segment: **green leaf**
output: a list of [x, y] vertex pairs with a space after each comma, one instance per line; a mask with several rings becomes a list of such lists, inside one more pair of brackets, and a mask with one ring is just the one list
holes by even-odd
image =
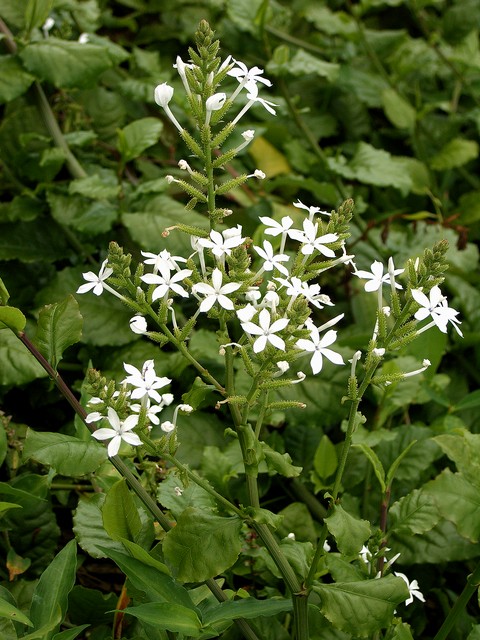
[[364, 443], [354, 444], [353, 447], [360, 449], [364, 455], [365, 455], [372, 465], [375, 474], [379, 482], [382, 494], [384, 494], [386, 490], [385, 473], [382, 463], [373, 449]]
[[203, 621], [204, 625], [210, 624], [215, 625], [216, 623], [239, 618], [249, 619], [261, 616], [272, 616], [292, 610], [292, 600], [273, 598], [266, 600], [258, 600], [252, 597], [244, 599], [219, 603], [215, 606], [203, 612]]
[[432, 497], [421, 490], [414, 490], [393, 504], [390, 508], [388, 513], [389, 517], [389, 534], [393, 531], [399, 531], [415, 535], [422, 534], [432, 529], [439, 522], [440, 514]]
[[266, 524], [274, 530], [277, 529], [283, 520], [283, 516], [279, 514], [275, 514], [269, 510], [261, 508], [247, 507], [244, 512], [256, 522], [262, 524]]
[[73, 640], [84, 630], [90, 626], [89, 624], [83, 624], [70, 629], [67, 629], [58, 633], [53, 636], [52, 640]]
[[103, 524], [106, 531], [113, 540], [125, 539], [135, 541], [142, 527], [140, 518], [132, 495], [126, 484], [125, 479], [121, 479], [114, 484], [107, 493], [102, 509]]
[[41, 27], [49, 15], [53, 5], [53, 0], [29, 0], [25, 12], [25, 25], [27, 32], [29, 32], [37, 27]]
[[152, 625], [156, 628], [184, 634], [184, 636], [199, 637], [202, 624], [197, 614], [193, 610], [177, 604], [165, 603], [160, 603], [143, 604], [135, 607], [129, 607], [122, 611], [123, 613], [134, 616], [142, 621]]
[[[209, 511], [213, 512], [217, 511], [215, 499], [207, 491], [193, 482], [189, 482], [187, 486], [185, 486], [179, 476], [173, 473], [169, 473], [167, 477], [162, 482], [158, 484], [157, 495], [157, 499], [162, 506], [170, 510], [174, 517], [177, 519], [186, 508], [194, 506], [204, 511]], [[175, 490], [178, 486], [182, 491], [180, 495]]]
[[325, 521], [329, 531], [335, 538], [338, 547], [341, 552], [346, 555], [357, 555], [366, 540], [370, 537], [371, 533], [370, 523], [365, 520], [358, 519], [346, 512], [341, 505], [335, 505], [332, 514], [327, 517]]
[[97, 82], [100, 74], [112, 66], [113, 62], [107, 47], [88, 43], [84, 44], [74, 41], [70, 41], [49, 37], [48, 39], [27, 44], [20, 54], [27, 69], [40, 79], [47, 81], [60, 88], [82, 88], [93, 85]]
[[28, 617], [24, 614], [16, 607], [4, 599], [0, 597], [0, 617], [10, 619], [10, 620], [24, 624], [28, 626], [33, 626], [33, 624]]
[[407, 129], [411, 130], [415, 126], [416, 118], [416, 112], [409, 102], [401, 96], [392, 88], [387, 88], [382, 93], [383, 108], [387, 117], [394, 126], [400, 129]]
[[117, 198], [121, 188], [118, 183], [113, 182], [114, 176], [112, 175], [109, 181], [109, 174], [99, 175], [97, 172], [96, 174], [83, 178], [79, 178], [71, 181], [69, 185], [69, 195], [78, 194], [93, 199], [101, 200], [104, 199]]
[[431, 167], [438, 171], [442, 171], [451, 169], [462, 166], [472, 160], [477, 158], [479, 150], [478, 143], [473, 140], [468, 140], [461, 138], [454, 138], [445, 145], [438, 154], [433, 157], [430, 162]]
[[109, 549], [105, 549], [105, 554], [112, 559], [129, 579], [135, 588], [144, 592], [149, 601], [154, 603], [165, 602], [171, 604], [182, 606], [191, 610], [195, 610], [193, 603], [187, 590], [179, 583], [170, 576], [154, 567], [150, 561], [147, 563], [122, 553]]
[[121, 155], [124, 162], [128, 162], [141, 155], [143, 151], [157, 142], [163, 129], [163, 124], [161, 120], [154, 118], [145, 118], [135, 121], [118, 131], [118, 140], [117, 147]]
[[2, 517], [4, 513], [5, 513], [11, 509], [20, 508], [22, 508], [21, 505], [14, 503], [0, 501], [0, 518]]
[[25, 461], [31, 458], [42, 464], [51, 466], [58, 474], [70, 477], [77, 477], [92, 473], [107, 460], [107, 454], [105, 448], [92, 439], [86, 442], [74, 437], [59, 433], [43, 432], [37, 432], [29, 428], [27, 432], [23, 455]]
[[0, 306], [6, 305], [10, 297], [10, 295], [1, 277], [0, 280]]
[[89, 497], [81, 497], [73, 516], [73, 530], [81, 548], [94, 558], [106, 558], [110, 550], [123, 551], [123, 546], [118, 542], [112, 540], [103, 527], [101, 509], [105, 500], [105, 494], [101, 493], [97, 493]]
[[30, 382], [34, 379], [47, 376], [46, 372], [33, 356], [16, 336], [10, 331], [0, 331], [0, 361], [2, 365], [0, 368], [0, 385], [11, 386], [18, 386]]
[[0, 224], [0, 260], [13, 260], [18, 259], [23, 262], [52, 262], [67, 256], [68, 252], [62, 229], [50, 218], [39, 217], [35, 220], [21, 223], [10, 223]]
[[417, 442], [416, 440], [412, 440], [403, 451], [399, 454], [390, 467], [387, 473], [386, 480], [386, 486], [391, 488], [391, 485], [398, 469], [398, 468], [405, 457], [407, 456], [411, 449]]
[[63, 301], [46, 306], [40, 310], [38, 321], [37, 330], [35, 337], [34, 342], [40, 352], [55, 369], [62, 358], [63, 353], [66, 348], [76, 343], [81, 339], [82, 331], [83, 319], [79, 311], [77, 300], [71, 295]]
[[[52, 216], [59, 224], [70, 227], [84, 233], [95, 235], [109, 231], [116, 220], [118, 216], [118, 207], [105, 200], [93, 201], [91, 200], [102, 193], [93, 186], [93, 192], [89, 194], [90, 198], [81, 197], [74, 197], [58, 194], [48, 190], [47, 197], [50, 207]], [[88, 185], [82, 182], [81, 191]], [[71, 181], [71, 185], [78, 184], [78, 181]], [[106, 186], [107, 194], [109, 191], [112, 187]]]
[[201, 378], [197, 376], [194, 381], [189, 391], [182, 395], [182, 402], [191, 405], [195, 410], [205, 405], [205, 402], [215, 390], [215, 386], [210, 384], [206, 384]]
[[155, 568], [166, 575], [170, 576], [170, 573], [166, 565], [157, 560], [147, 551], [139, 545], [129, 540], [122, 539], [122, 543], [132, 557], [142, 562], [147, 565]]
[[456, 465], [459, 472], [469, 481], [474, 485], [480, 487], [480, 434], [473, 434], [464, 429], [456, 433], [449, 433], [434, 437], [432, 440], [440, 446], [442, 450]]
[[287, 453], [282, 454], [274, 450], [266, 442], [260, 442], [261, 447], [268, 467], [270, 472], [278, 473], [286, 477], [296, 477], [300, 475], [302, 468], [293, 465], [289, 454]]
[[10, 55], [0, 56], [0, 103], [8, 102], [25, 93], [35, 78], [23, 68], [16, 56]]
[[316, 450], [314, 458], [314, 468], [320, 479], [324, 482], [334, 474], [338, 465], [338, 458], [335, 446], [327, 436], [323, 435]]
[[[165, 560], [176, 577], [183, 582], [193, 582], [202, 581], [215, 576], [231, 567], [235, 562], [241, 550], [240, 532], [242, 525], [241, 519], [237, 517], [221, 517], [203, 512], [193, 507], [189, 507], [180, 516], [175, 527], [165, 535], [163, 546]], [[202, 549], [202, 553], [198, 553], [198, 549]]]
[[425, 486], [425, 491], [434, 497], [439, 511], [442, 516], [455, 524], [459, 533], [472, 542], [478, 542], [480, 538], [480, 487], [472, 485], [461, 473], [452, 473], [449, 469], [445, 469], [439, 476]]
[[480, 388], [463, 397], [460, 401], [450, 408], [450, 412], [456, 412], [467, 409], [471, 409], [476, 407], [480, 405]]
[[[63, 619], [66, 613], [69, 594], [75, 582], [76, 572], [76, 542], [72, 539], [57, 555], [41, 576], [33, 594], [30, 615], [35, 630], [39, 630], [57, 617], [59, 608]], [[45, 635], [44, 640], [49, 640], [55, 635], [52, 629]]]
[[320, 596], [321, 600], [319, 607], [322, 613], [336, 628], [351, 634], [355, 637], [372, 637], [375, 633], [388, 626], [391, 622], [395, 607], [408, 598], [409, 594], [406, 584], [402, 578], [391, 576], [364, 581], [318, 585], [313, 586], [313, 590]]
[[323, 60], [309, 53], [302, 49], [298, 49], [291, 59], [284, 60], [283, 51], [280, 56], [275, 51], [272, 61], [267, 64], [267, 70], [276, 75], [282, 76], [288, 74], [295, 76], [302, 76], [306, 74], [314, 74], [322, 78], [326, 78], [330, 82], [334, 82], [338, 75], [340, 68], [339, 64]]
[[18, 309], [14, 307], [6, 306], [0, 306], [0, 329], [8, 328], [15, 332], [21, 332], [25, 327], [26, 323], [26, 319], [23, 313]]

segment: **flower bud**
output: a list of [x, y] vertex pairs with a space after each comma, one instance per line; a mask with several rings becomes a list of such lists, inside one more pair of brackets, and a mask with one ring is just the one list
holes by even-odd
[[208, 98], [206, 102], [206, 108], [207, 112], [216, 111], [220, 109], [224, 106], [226, 99], [226, 93], [217, 93]]
[[166, 83], [162, 83], [155, 88], [154, 95], [155, 102], [160, 106], [164, 108], [168, 105], [171, 100], [173, 96], [174, 90], [171, 86]]

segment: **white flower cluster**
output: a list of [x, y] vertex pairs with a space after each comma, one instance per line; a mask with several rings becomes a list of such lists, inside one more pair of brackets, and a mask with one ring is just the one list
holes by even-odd
[[[139, 436], [131, 431], [138, 426], [141, 415], [149, 424], [148, 429], [152, 429], [151, 425], [158, 425], [166, 433], [172, 432], [175, 428], [179, 410], [188, 413], [192, 411], [191, 405], [181, 404], [174, 409], [173, 421], [161, 422], [157, 414], [172, 403], [175, 397], [170, 393], [159, 394], [159, 390], [164, 388], [172, 381], [168, 378], [156, 376], [153, 360], [147, 360], [141, 370], [125, 362], [124, 369], [128, 374], [122, 382], [122, 398], [128, 400], [128, 411], [132, 413], [125, 419], [121, 420], [116, 410], [110, 406], [106, 406], [102, 412], [97, 410], [91, 412], [86, 416], [85, 421], [90, 424], [105, 419], [109, 422], [109, 427], [97, 429], [92, 435], [98, 440], [110, 440], [107, 451], [110, 457], [117, 455], [122, 441], [134, 446], [140, 446], [142, 442]], [[106, 404], [100, 397], [92, 397], [87, 405], [91, 408]], [[114, 400], [120, 396], [120, 392], [116, 391], [111, 399]], [[132, 404], [131, 400], [140, 401]], [[105, 408], [108, 413], [104, 415]]]

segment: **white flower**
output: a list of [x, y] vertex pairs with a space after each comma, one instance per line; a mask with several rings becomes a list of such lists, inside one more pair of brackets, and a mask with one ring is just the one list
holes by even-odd
[[318, 223], [314, 223], [309, 219], [305, 219], [303, 222], [303, 232], [299, 230], [291, 230], [290, 237], [301, 242], [302, 242], [301, 254], [310, 255], [316, 250], [326, 257], [335, 257], [334, 251], [324, 245], [338, 240], [337, 234], [331, 233], [317, 237]]
[[[392, 274], [388, 272], [384, 275], [384, 265], [378, 261], [374, 261], [371, 265], [371, 272], [360, 270], [354, 271], [354, 275], [367, 280], [364, 286], [365, 291], [371, 292], [379, 290], [384, 283], [390, 282], [391, 275], [393, 274], [393, 276], [403, 273], [404, 269], [393, 269]], [[401, 285], [395, 282], [395, 288], [402, 289]]]
[[310, 285], [306, 282], [302, 282], [301, 290], [303, 294], [307, 300], [309, 302], [314, 306], [321, 309], [324, 305], [333, 306], [334, 305], [328, 295], [320, 293], [320, 286], [316, 283]]
[[129, 323], [130, 325], [130, 329], [135, 333], [141, 335], [145, 334], [147, 331], [147, 323], [144, 317], [140, 315], [136, 315], [131, 318]]
[[90, 37], [88, 33], [81, 33], [78, 39], [78, 42], [81, 44], [86, 44], [90, 41]]
[[142, 443], [138, 435], [130, 432], [138, 423], [138, 415], [130, 415], [123, 421], [120, 420], [118, 414], [113, 408], [109, 407], [107, 418], [112, 428], [100, 428], [91, 435], [98, 440], [111, 440], [107, 447], [108, 456], [112, 457], [118, 454], [122, 440], [133, 446], [140, 446]]
[[[241, 119], [254, 103], [259, 102], [270, 114], [275, 115], [276, 113], [273, 107], [278, 106], [274, 103], [258, 97], [258, 89], [256, 83], [250, 82], [246, 82], [245, 85], [248, 91], [247, 95], [248, 101], [246, 104], [232, 121], [231, 126], [236, 125], [239, 120]], [[231, 100], [233, 100], [239, 92], [240, 87], [231, 95]]]
[[231, 254], [231, 250], [243, 243], [245, 239], [236, 234], [232, 237], [226, 238], [216, 230], [212, 230], [210, 233], [209, 238], [200, 238], [198, 242], [202, 246], [206, 248], [210, 248], [216, 257], [223, 257]]
[[185, 64], [180, 56], [177, 56], [176, 60], [176, 64], [172, 66], [177, 69], [185, 89], [188, 95], [191, 95], [191, 91], [186, 77], [186, 68], [192, 69], [195, 66], [192, 64]]
[[309, 327], [311, 339], [300, 339], [296, 342], [296, 346], [304, 351], [313, 353], [310, 363], [313, 374], [319, 373], [323, 366], [323, 356], [333, 363], [338, 365], [345, 364], [341, 355], [328, 348], [332, 344], [336, 341], [337, 333], [335, 330], [329, 330], [321, 339], [318, 329], [312, 323]]
[[175, 428], [175, 424], [174, 424], [170, 421], [164, 421], [160, 426], [160, 427], [165, 433], [169, 433], [173, 431]]
[[82, 274], [87, 283], [82, 285], [77, 289], [76, 293], [83, 294], [93, 289], [93, 293], [98, 296], [107, 288], [104, 281], [112, 275], [114, 269], [107, 267], [108, 259], [105, 259], [102, 264], [98, 275], [92, 272], [87, 272]]
[[248, 175], [247, 178], [251, 178], [251, 177], [263, 180], [266, 178], [266, 174], [261, 170], [260, 169], [256, 169], [253, 173]]
[[271, 317], [270, 312], [266, 309], [262, 309], [259, 314], [259, 324], [255, 325], [252, 321], [240, 324], [246, 333], [259, 336], [255, 341], [253, 345], [253, 352], [258, 353], [264, 350], [268, 342], [273, 346], [281, 350], [285, 351], [285, 344], [284, 340], [275, 334], [283, 329], [287, 326], [289, 321], [285, 318], [279, 319], [271, 323]]
[[241, 238], [241, 241], [243, 242], [244, 238], [242, 238], [242, 227], [239, 223], [235, 227], [231, 227], [226, 229], [222, 232], [223, 238], [227, 240], [233, 238]]
[[255, 131], [256, 130], [246, 130], [241, 134], [245, 141], [248, 142], [249, 142], [254, 139]]
[[146, 274], [140, 279], [148, 284], [156, 284], [158, 285], [154, 290], [152, 294], [152, 302], [163, 297], [165, 300], [170, 290], [183, 297], [189, 297], [188, 293], [179, 283], [192, 274], [192, 271], [188, 269], [180, 270], [172, 275], [169, 267], [167, 263], [159, 264], [159, 270], [160, 274]]
[[156, 375], [153, 364], [153, 360], [147, 360], [144, 364], [141, 372], [132, 365], [124, 362], [124, 369], [129, 375], [121, 382], [129, 384], [135, 387], [131, 395], [132, 399], [149, 398], [153, 399], [156, 403], [161, 403], [162, 399], [157, 390], [162, 388], [172, 381], [165, 377], [160, 378]]
[[416, 319], [421, 321], [429, 316], [432, 318], [432, 322], [421, 329], [418, 333], [422, 332], [434, 325], [436, 325], [443, 333], [447, 332], [448, 321], [452, 324], [459, 335], [463, 337], [461, 330], [456, 326], [461, 323], [456, 317], [459, 312], [448, 306], [448, 302], [438, 286], [434, 286], [431, 290], [428, 298], [420, 289], [413, 289], [411, 292], [414, 299], [422, 307], [413, 315]]
[[264, 84], [269, 87], [272, 86], [270, 81], [261, 75], [265, 72], [257, 66], [255, 66], [250, 69], [242, 62], [238, 60], [233, 60], [237, 66], [231, 69], [227, 73], [227, 75], [234, 77], [241, 83], [244, 85], [248, 82], [258, 83], [259, 82]]
[[205, 105], [207, 111], [215, 111], [220, 109], [224, 106], [226, 99], [226, 93], [216, 93], [207, 99]]
[[254, 306], [248, 303], [245, 307], [236, 311], [236, 314], [240, 321], [245, 323], [250, 322], [255, 315], [257, 310]]
[[154, 91], [154, 97], [156, 104], [164, 108], [168, 105], [171, 100], [173, 96], [174, 90], [171, 86], [164, 82], [156, 87]]
[[289, 256], [285, 254], [281, 254], [275, 255], [272, 244], [268, 241], [263, 241], [263, 249], [254, 245], [253, 248], [264, 261], [263, 264], [262, 271], [272, 271], [276, 269], [288, 277], [289, 272], [287, 268], [280, 263], [289, 261]]
[[180, 497], [183, 493], [184, 490], [181, 488], [177, 486], [175, 487], [174, 488], [174, 494], [178, 497]]
[[409, 597], [405, 601], [405, 605], [409, 606], [408, 605], [412, 603], [415, 597], [421, 601], [421, 602], [425, 602], [425, 598], [419, 589], [419, 586], [417, 580], [414, 580], [410, 582], [405, 574], [398, 572], [393, 572], [397, 577], [401, 577], [405, 582], [409, 591]]
[[[85, 418], [85, 422], [88, 424], [99, 421], [100, 420], [104, 417], [100, 412], [96, 411], [88, 414]], [[92, 400], [98, 400], [99, 402], [103, 402], [99, 399], [91, 399], [88, 404], [96, 404], [94, 403], [96, 402], [92, 403]]]
[[331, 214], [327, 212], [322, 210], [318, 207], [310, 206], [310, 207], [304, 204], [299, 200], [297, 201], [299, 202], [294, 202], [293, 205], [294, 206], [298, 208], [303, 209], [309, 212], [309, 220], [313, 220], [315, 214], [319, 213], [330, 217], [332, 215]]
[[220, 306], [227, 310], [234, 310], [234, 303], [225, 295], [235, 291], [241, 287], [241, 284], [235, 283], [228, 283], [222, 286], [223, 274], [218, 268], [215, 268], [212, 273], [212, 285], [205, 283], [198, 283], [192, 286], [192, 291], [195, 293], [200, 293], [206, 296], [201, 303], [199, 308], [200, 312], [208, 312], [217, 301], [220, 305]]
[[166, 250], [162, 250], [159, 254], [155, 254], [150, 252], [141, 251], [141, 254], [146, 258], [143, 262], [146, 264], [153, 265], [153, 272], [156, 273], [159, 269], [160, 265], [167, 265], [171, 270], [175, 269], [177, 271], [181, 269], [177, 263], [180, 262], [186, 263], [186, 259], [180, 256], [173, 256]]
[[290, 229], [293, 224], [293, 220], [288, 216], [284, 216], [280, 223], [269, 217], [264, 216], [259, 218], [259, 219], [267, 228], [264, 233], [267, 235], [277, 236], [277, 235], [285, 233], [290, 236]]

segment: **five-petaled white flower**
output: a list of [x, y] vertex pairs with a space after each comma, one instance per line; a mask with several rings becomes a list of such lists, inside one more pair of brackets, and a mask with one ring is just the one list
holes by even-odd
[[269, 87], [273, 84], [267, 79], [262, 76], [264, 70], [256, 66], [255, 66], [250, 69], [242, 62], [235, 59], [234, 61], [237, 66], [230, 69], [227, 73], [227, 75], [234, 77], [243, 85], [247, 83], [255, 83], [259, 82], [264, 84]]
[[417, 580], [414, 580], [410, 582], [405, 574], [398, 572], [394, 572], [397, 577], [401, 577], [405, 582], [409, 591], [409, 597], [405, 601], [405, 605], [409, 606], [408, 605], [412, 603], [415, 597], [421, 601], [421, 602], [425, 602], [425, 598], [419, 589], [419, 586]]
[[232, 282], [222, 286], [223, 275], [219, 268], [215, 268], [212, 273], [212, 285], [201, 282], [193, 285], [192, 290], [195, 293], [200, 293], [206, 296], [201, 303], [199, 308], [200, 312], [208, 312], [217, 301], [220, 306], [227, 310], [233, 310], [234, 306], [233, 301], [225, 296], [235, 291], [241, 287], [241, 284]]
[[275, 334], [285, 328], [288, 324], [289, 320], [285, 318], [278, 319], [272, 323], [270, 312], [266, 309], [262, 309], [259, 314], [258, 325], [250, 321], [240, 323], [245, 332], [251, 335], [258, 336], [253, 345], [253, 352], [258, 353], [264, 350], [268, 342], [273, 346], [283, 351], [285, 350], [285, 344], [284, 340]]
[[211, 249], [213, 254], [217, 257], [223, 257], [231, 254], [232, 249], [238, 246], [244, 242], [245, 238], [243, 238], [237, 233], [230, 237], [226, 237], [217, 231], [213, 229], [210, 233], [209, 238], [199, 238], [198, 243], [202, 246]]
[[177, 262], [186, 262], [186, 259], [180, 256], [173, 256], [166, 250], [162, 250], [159, 254], [155, 254], [150, 252], [141, 251], [141, 254], [146, 258], [143, 262], [147, 264], [153, 265], [153, 272], [156, 273], [159, 269], [160, 265], [165, 264], [169, 266], [171, 270], [181, 270]]
[[430, 316], [433, 322], [419, 330], [422, 332], [434, 324], [444, 333], [446, 333], [448, 322], [451, 322], [458, 334], [463, 337], [461, 330], [456, 326], [461, 323], [456, 317], [459, 312], [454, 309], [449, 307], [446, 297], [442, 293], [438, 285], [431, 288], [428, 298], [420, 289], [413, 289], [411, 292], [414, 299], [421, 307], [415, 314], [415, 318], [420, 321]]
[[117, 413], [113, 408], [109, 407], [107, 419], [112, 428], [100, 428], [91, 435], [98, 440], [111, 440], [107, 448], [108, 456], [112, 457], [118, 454], [122, 440], [131, 445], [136, 446], [140, 446], [142, 442], [138, 435], [130, 431], [137, 426], [139, 415], [131, 415], [122, 421], [119, 417]]
[[82, 274], [87, 283], [82, 285], [77, 289], [76, 293], [82, 294], [92, 290], [95, 295], [99, 296], [107, 287], [104, 281], [112, 275], [114, 269], [107, 267], [108, 259], [105, 259], [102, 264], [98, 275], [92, 272], [87, 272]]
[[333, 250], [324, 245], [334, 242], [338, 240], [338, 234], [330, 233], [317, 237], [318, 223], [314, 223], [309, 219], [305, 219], [303, 222], [303, 231], [297, 230], [292, 230], [290, 233], [290, 237], [302, 243], [301, 253], [307, 256], [312, 254], [315, 250], [327, 257], [335, 257], [335, 254]]
[[263, 249], [254, 245], [253, 248], [264, 261], [262, 271], [272, 271], [276, 269], [288, 277], [289, 272], [287, 268], [280, 263], [289, 261], [289, 256], [285, 254], [281, 254], [275, 255], [272, 245], [268, 240], [264, 240], [263, 245]]
[[[384, 275], [384, 265], [378, 261], [374, 261], [371, 265], [371, 272], [360, 270], [354, 271], [354, 275], [367, 280], [364, 286], [365, 291], [371, 292], [379, 290], [384, 283], [390, 283], [390, 279], [392, 275], [395, 276], [403, 273], [404, 269], [394, 269], [390, 274], [388, 271]], [[395, 282], [395, 288], [402, 289], [401, 285]]]
[[304, 339], [300, 339], [296, 342], [296, 346], [304, 351], [313, 353], [310, 363], [313, 374], [319, 373], [323, 366], [323, 357], [325, 357], [331, 362], [338, 365], [344, 364], [342, 356], [327, 347], [334, 343], [337, 337], [337, 332], [334, 330], [329, 330], [325, 335], [320, 338], [319, 330], [312, 323], [309, 327], [310, 333], [310, 340]]
[[170, 268], [166, 262], [159, 264], [159, 274], [146, 274], [140, 279], [148, 284], [156, 284], [158, 285], [154, 290], [152, 294], [152, 302], [160, 298], [166, 298], [170, 290], [183, 297], [189, 297], [188, 293], [179, 283], [192, 274], [192, 271], [188, 269], [180, 270], [172, 275]]
[[158, 403], [162, 403], [162, 398], [157, 390], [163, 388], [171, 382], [170, 378], [162, 377], [158, 377], [155, 372], [154, 367], [153, 360], [147, 360], [144, 364], [141, 371], [132, 365], [124, 362], [124, 369], [129, 374], [122, 382], [132, 385], [134, 388], [131, 394], [132, 399], [136, 399], [145, 398], [145, 402], [150, 398]]

